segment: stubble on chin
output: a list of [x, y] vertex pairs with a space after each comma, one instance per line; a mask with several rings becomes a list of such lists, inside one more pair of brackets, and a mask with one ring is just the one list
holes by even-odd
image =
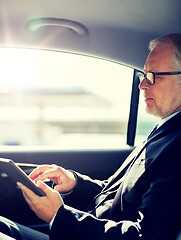
[[153, 115], [156, 117], [163, 118], [163, 114], [161, 110], [161, 109], [156, 106], [150, 106], [146, 105], [145, 110], [148, 114]]

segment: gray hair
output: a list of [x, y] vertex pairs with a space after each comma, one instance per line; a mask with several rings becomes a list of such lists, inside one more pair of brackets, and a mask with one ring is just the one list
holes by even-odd
[[174, 68], [178, 69], [176, 70], [181, 70], [181, 33], [172, 33], [174, 34], [169, 34], [165, 36], [161, 37], [155, 39], [150, 41], [149, 46], [150, 53], [154, 48], [160, 45], [167, 43], [172, 43], [175, 48], [175, 50], [173, 54], [173, 60]]

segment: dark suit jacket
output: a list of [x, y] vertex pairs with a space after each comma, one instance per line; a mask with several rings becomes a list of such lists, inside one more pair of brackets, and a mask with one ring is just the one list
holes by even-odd
[[[151, 240], [170, 240], [174, 239], [181, 226], [181, 164], [181, 112], [180, 112], [161, 126], [141, 147], [135, 149], [125, 161], [117, 172], [106, 181], [96, 181], [77, 173], [77, 178], [78, 182], [77, 186], [67, 199], [66, 205], [62, 206], [57, 213], [50, 234], [50, 240], [61, 239], [84, 239], [99, 240], [106, 239], [115, 240], [119, 239], [134, 240], [138, 239]], [[71, 202], [75, 203], [70, 208], [67, 204], [71, 205]], [[79, 206], [79, 210], [75, 209]]]

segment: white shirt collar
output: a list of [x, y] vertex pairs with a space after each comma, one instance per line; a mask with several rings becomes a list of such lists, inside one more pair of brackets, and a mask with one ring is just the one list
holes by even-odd
[[157, 129], [166, 122], [180, 112], [181, 112], [181, 111], [179, 111], [177, 112], [172, 114], [161, 120], [157, 127]]

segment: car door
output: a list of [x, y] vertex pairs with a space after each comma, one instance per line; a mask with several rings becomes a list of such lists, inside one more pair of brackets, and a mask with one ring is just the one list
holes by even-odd
[[[103, 60], [99, 66], [99, 74], [97, 68], [93, 76], [87, 80], [86, 85], [80, 81], [78, 82], [82, 84], [81, 88], [74, 85], [67, 87], [67, 77], [65, 86], [62, 86], [63, 81], [59, 80], [61, 87], [55, 80], [49, 83], [40, 80], [33, 83], [27, 81], [28, 89], [24, 84], [24, 89], [14, 91], [16, 86], [9, 86], [7, 81], [6, 88], [7, 93], [1, 93], [1, 99], [0, 108], [1, 114], [0, 121], [1, 135], [0, 140], [2, 146], [0, 150], [0, 157], [11, 159], [15, 162], [28, 174], [37, 166], [43, 164], [55, 164], [90, 176], [95, 179], [106, 179], [115, 172], [133, 149], [136, 129], [137, 112], [139, 95], [138, 83], [139, 83], [135, 70], [116, 64], [116, 68], [104, 73], [105, 67], [108, 68], [109, 63], [101, 67]], [[9, 218], [25, 225], [29, 225], [39, 229], [44, 222], [38, 219], [30, 209], [24, 200], [20, 191], [3, 171], [1, 171], [0, 180], [0, 209], [1, 215]], [[76, 78], [75, 73], [71, 73], [71, 79]], [[96, 61], [96, 69], [99, 65]], [[48, 57], [50, 62], [50, 56], [48, 52]], [[122, 81], [120, 74], [123, 74]], [[117, 72], [116, 77], [113, 72]], [[35, 55], [37, 59], [37, 51]], [[58, 71], [55, 67], [54, 71]], [[21, 106], [19, 104], [21, 98]]]

